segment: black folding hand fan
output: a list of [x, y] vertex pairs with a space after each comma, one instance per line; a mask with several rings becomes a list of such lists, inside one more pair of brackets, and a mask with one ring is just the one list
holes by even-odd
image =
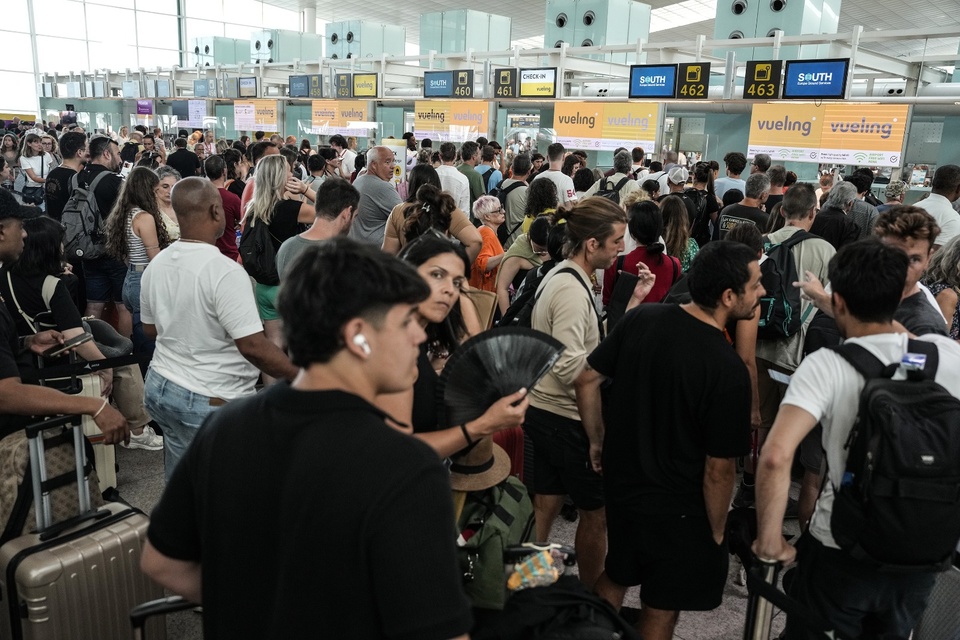
[[519, 327], [506, 327], [489, 330], [468, 340], [454, 352], [444, 368], [438, 383], [438, 395], [446, 410], [447, 424], [454, 425], [478, 418], [496, 401], [523, 388], [530, 389], [550, 370], [564, 349], [562, 343], [541, 332]]

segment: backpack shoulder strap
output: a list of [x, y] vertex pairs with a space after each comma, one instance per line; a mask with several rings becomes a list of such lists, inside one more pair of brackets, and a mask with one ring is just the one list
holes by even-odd
[[[505, 196], [514, 190], [522, 186], [525, 186], [525, 183], [521, 181], [516, 181], [508, 187], [503, 188], [503, 192], [504, 196]], [[501, 186], [505, 180], [500, 182]]]
[[936, 344], [926, 341], [909, 339], [908, 342], [908, 353], [915, 354], [921, 354], [926, 356], [926, 360], [919, 374], [925, 379], [934, 380], [937, 372], [939, 361], [939, 352]]
[[867, 380], [892, 377], [897, 365], [888, 366], [866, 349], [860, 345], [852, 343], [845, 343], [837, 346], [826, 347], [836, 352], [849, 363]]
[[627, 178], [626, 176], [622, 180], [618, 182], [614, 189], [619, 192], [626, 184], [630, 179], [628, 175]]
[[70, 177], [70, 182], [71, 194], [78, 189], [79, 185], [79, 171]]
[[48, 311], [52, 311], [51, 306], [51, 301], [55, 293], [57, 286], [61, 280], [55, 276], [51, 275], [47, 275], [44, 280], [42, 287], [41, 294], [44, 303]]
[[793, 235], [781, 243], [782, 247], [789, 249], [805, 240], [816, 237], [802, 229], [793, 234]]

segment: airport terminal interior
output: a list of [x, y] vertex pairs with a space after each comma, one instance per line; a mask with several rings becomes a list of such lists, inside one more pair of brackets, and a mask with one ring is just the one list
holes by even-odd
[[[852, 176], [872, 175], [858, 196], [885, 206], [912, 205], [937, 195], [939, 169], [960, 164], [960, 4], [953, 0], [685, 0], [535, 0], [528, 4], [495, 0], [468, 8], [454, 0], [400, 4], [299, 0], [1, 0], [0, 121], [3, 126], [4, 187], [24, 204], [50, 205], [33, 197], [27, 137], [39, 134], [56, 164], [37, 163], [42, 173], [62, 162], [55, 141], [70, 132], [84, 131], [90, 142], [105, 135], [133, 153], [111, 169], [128, 178], [144, 164], [156, 170], [163, 189], [167, 159], [185, 148], [202, 162], [236, 147], [242, 154], [261, 139], [294, 145], [293, 172], [316, 190], [336, 159], [334, 175], [362, 180], [362, 163], [343, 173], [338, 158], [380, 147], [393, 153], [386, 179], [396, 203], [417, 201], [408, 185], [420, 163], [441, 167], [444, 143], [465, 144], [504, 179], [523, 153], [552, 166], [551, 145], [562, 144], [577, 189], [559, 203], [606, 189], [603, 175], [632, 172], [645, 199], [693, 188], [712, 161], [713, 180], [731, 176], [729, 154], [744, 154], [744, 180], [762, 163], [782, 169], [780, 194], [805, 183], [825, 192]], [[96, 445], [98, 470], [103, 449], [115, 449], [116, 475], [99, 486], [150, 515], [166, 487], [162, 420], [133, 437], [142, 447]], [[672, 636], [680, 640], [740, 639], [753, 615], [741, 561], [732, 555], [720, 606], [709, 611], [681, 613]], [[202, 607], [166, 616], [167, 639], [192, 640], [204, 637]], [[583, 514], [565, 504], [548, 540], [574, 548]], [[786, 614], [773, 607], [757, 640], [783, 636]], [[754, 470], [749, 453], [737, 460], [736, 507], [753, 507], [753, 497], [742, 499], [743, 472]], [[124, 334], [123, 302], [114, 296], [100, 314]], [[641, 590], [631, 586], [624, 599], [624, 618], [637, 620]], [[914, 632], [914, 640], [958, 640], [960, 618], [952, 631]], [[791, 505], [802, 500], [804, 469], [797, 463], [790, 486]], [[278, 341], [277, 316], [263, 316], [259, 283], [256, 300], [270, 340]], [[787, 517], [782, 532], [794, 542], [802, 533], [799, 519]], [[710, 240], [727, 233], [718, 216], [704, 232]], [[481, 228], [473, 193], [463, 212]], [[508, 308], [492, 301], [488, 326]], [[367, 176], [385, 160], [366, 154]], [[231, 243], [235, 262], [241, 237], [239, 226]], [[498, 180], [483, 187], [495, 196], [502, 191]], [[523, 434], [509, 454], [524, 455]], [[629, 172], [619, 168], [625, 153], [631, 155]], [[539, 265], [546, 246], [528, 256]], [[126, 331], [138, 352], [138, 333]], [[95, 298], [87, 285], [87, 312]], [[262, 368], [261, 386], [273, 381]]]

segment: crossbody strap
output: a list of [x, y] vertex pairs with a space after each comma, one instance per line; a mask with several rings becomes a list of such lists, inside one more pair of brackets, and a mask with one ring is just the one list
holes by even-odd
[[34, 334], [39, 333], [35, 319], [27, 314], [22, 308], [19, 302], [15, 292], [10, 271], [7, 269], [6, 276], [11, 297], [20, 315], [26, 322], [28, 326], [33, 332]]
[[[593, 292], [591, 288], [579, 277], [579, 272], [571, 267], [566, 267], [557, 271], [557, 275], [564, 273], [572, 274], [580, 285], [584, 288], [588, 296], [588, 301], [597, 319], [600, 338], [602, 342], [606, 334], [603, 327], [603, 320], [598, 311], [594, 303]], [[537, 301], [542, 293], [542, 289], [540, 293], [536, 297]]]

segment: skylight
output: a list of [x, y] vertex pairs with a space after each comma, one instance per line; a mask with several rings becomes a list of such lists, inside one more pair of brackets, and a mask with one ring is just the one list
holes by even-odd
[[686, 26], [700, 22], [712, 20], [716, 17], [717, 0], [685, 0], [678, 3], [652, 10], [650, 32], [653, 33]]

